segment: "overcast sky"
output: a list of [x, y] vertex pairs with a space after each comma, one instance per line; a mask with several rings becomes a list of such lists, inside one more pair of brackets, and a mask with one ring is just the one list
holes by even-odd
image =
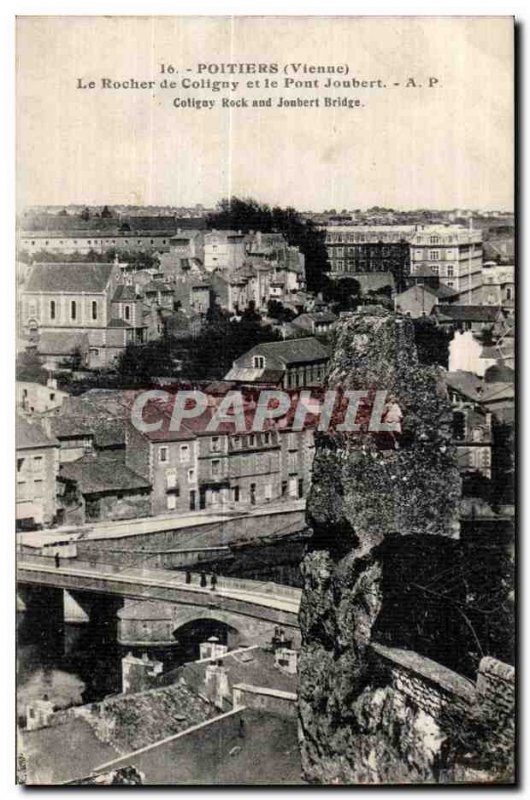
[[[99, 204], [211, 205], [232, 193], [302, 209], [392, 207], [513, 209], [513, 31], [511, 18], [241, 18], [32, 17], [18, 20], [17, 155], [18, 205], [86, 203]], [[283, 89], [267, 94], [257, 90], [240, 92], [173, 89], [149, 91], [101, 89], [101, 78], [162, 81], [161, 64], [171, 64], [179, 71], [173, 79], [195, 78], [197, 63], [279, 63], [281, 73], [268, 76], [282, 84], [284, 64], [348, 65], [350, 76], [336, 75], [334, 79], [382, 80], [387, 89]], [[272, 96], [273, 108], [219, 108], [222, 98], [255, 97]], [[319, 97], [321, 108], [276, 109], [279, 94], [286, 99]], [[174, 108], [173, 98], [217, 101], [214, 110]], [[360, 99], [362, 108], [323, 108], [324, 97]], [[204, 75], [213, 79], [245, 81], [267, 75]], [[404, 88], [408, 77], [425, 87], [430, 75], [439, 81], [435, 88]], [[78, 79], [96, 81], [97, 89], [77, 89]], [[326, 76], [304, 75], [304, 80], [319, 78], [322, 86]]]

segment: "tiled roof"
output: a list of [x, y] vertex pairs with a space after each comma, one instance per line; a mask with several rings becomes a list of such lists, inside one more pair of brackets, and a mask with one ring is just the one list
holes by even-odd
[[133, 286], [125, 285], [121, 284], [117, 286], [111, 301], [117, 302], [130, 301], [134, 301], [136, 298], [136, 294], [135, 290]]
[[[261, 648], [253, 648], [243, 652], [229, 653], [219, 658], [225, 668], [230, 689], [237, 684], [244, 683], [263, 688], [296, 693], [298, 684], [298, 675], [286, 673], [275, 666], [274, 653]], [[205, 674], [209, 661], [193, 662], [185, 664], [171, 673], [172, 677], [181, 679], [196, 692], [204, 692]]]
[[59, 477], [74, 481], [78, 484], [79, 489], [82, 494], [92, 494], [106, 492], [145, 489], [150, 488], [150, 483], [126, 466], [123, 459], [123, 454], [105, 453], [88, 454], [76, 461], [63, 464], [60, 470]]
[[283, 364], [287, 366], [293, 364], [327, 360], [329, 357], [328, 349], [313, 337], [306, 337], [297, 339], [285, 340], [274, 342], [269, 342], [257, 345], [235, 361], [235, 366], [243, 366], [248, 359], [254, 355], [264, 355], [273, 362], [270, 366], [275, 367]]
[[110, 263], [42, 263], [34, 266], [27, 283], [26, 290], [32, 292], [45, 292], [49, 293], [74, 292], [100, 293], [104, 291], [109, 281], [114, 265]]
[[25, 449], [58, 446], [58, 441], [47, 436], [40, 426], [36, 423], [30, 423], [24, 416], [17, 416], [16, 423], [16, 449]]
[[448, 386], [473, 400], [477, 401], [482, 399], [483, 380], [473, 373], [461, 370], [446, 373], [446, 379]]
[[127, 328], [131, 327], [131, 324], [120, 318], [113, 318], [109, 321], [108, 326], [110, 328]]

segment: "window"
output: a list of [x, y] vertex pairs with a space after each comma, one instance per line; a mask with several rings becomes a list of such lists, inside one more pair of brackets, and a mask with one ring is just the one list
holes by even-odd
[[210, 449], [215, 452], [219, 452], [221, 448], [221, 446], [220, 437], [216, 436], [217, 437], [212, 437], [210, 441]]
[[511, 300], [513, 299], [512, 294], [512, 289], [511, 287], [507, 287], [506, 292], [506, 300]]
[[175, 494], [168, 494], [166, 498], [166, 503], [168, 511], [169, 510], [175, 510], [176, 506], [177, 498]]
[[125, 307], [125, 319], [128, 320], [130, 319], [130, 307], [131, 306], [127, 305]]
[[220, 477], [221, 471], [221, 461], [217, 459], [211, 462], [211, 468], [212, 478], [216, 478]]
[[166, 447], [161, 447], [159, 451], [159, 461], [162, 462], [167, 462], [168, 458], [168, 448]]
[[240, 449], [241, 445], [241, 440], [240, 436], [233, 436], [232, 441], [233, 449]]
[[71, 301], [71, 310], [70, 308], [71, 314], [71, 319], [75, 321], [77, 314], [77, 304], [75, 300]]
[[296, 471], [298, 468], [298, 454], [295, 452], [289, 452], [288, 455], [288, 467], [289, 471]]
[[253, 368], [258, 369], [263, 369], [265, 366], [265, 360], [264, 356], [258, 355], [254, 356], [253, 356], [252, 362], [253, 364]]
[[97, 320], [98, 314], [98, 306], [97, 301], [92, 301], [92, 320]]
[[455, 440], [462, 441], [465, 439], [465, 430], [466, 426], [465, 421], [465, 414], [461, 412], [453, 412], [453, 437]]
[[175, 489], [177, 485], [177, 475], [175, 469], [168, 469], [166, 472], [166, 485], [167, 489]]
[[240, 487], [236, 485], [236, 486], [233, 487], [233, 501], [237, 503], [240, 499]]
[[264, 435], [264, 443], [267, 445], [271, 443], [271, 433], [269, 432], [265, 432]]
[[35, 479], [34, 482], [33, 490], [35, 499], [39, 499], [42, 498], [43, 494], [43, 480], [41, 479]]
[[189, 451], [189, 445], [185, 444], [180, 446], [179, 457], [180, 455], [180, 461], [181, 463], [185, 463], [189, 461], [190, 454]]
[[438, 244], [439, 242], [439, 236], [435, 235], [431, 235], [433, 236], [430, 236], [430, 244]]
[[254, 434], [250, 434], [248, 438], [248, 443], [249, 447], [254, 447], [256, 443], [256, 437]]
[[25, 459], [23, 458], [18, 458], [17, 461], [17, 472], [20, 472], [23, 466]]
[[474, 428], [472, 432], [472, 438], [473, 442], [481, 442], [483, 439], [483, 432], [481, 428]]
[[35, 472], [39, 472], [43, 470], [44, 461], [43, 456], [34, 456], [33, 459], [33, 468]]
[[448, 264], [447, 267], [447, 276], [449, 277], [453, 277], [454, 275], [454, 265], [452, 264]]
[[272, 498], [272, 485], [270, 484], [265, 484], [264, 489], [264, 494], [265, 500], [271, 500]]
[[439, 258], [440, 254], [438, 250], [432, 250], [430, 251], [429, 252], [429, 259], [433, 261], [435, 260], [439, 260]]
[[191, 483], [195, 482], [196, 475], [195, 470], [194, 468], [188, 470], [188, 482]]
[[51, 320], [55, 320], [56, 316], [56, 302], [52, 299], [50, 302], [50, 316]]

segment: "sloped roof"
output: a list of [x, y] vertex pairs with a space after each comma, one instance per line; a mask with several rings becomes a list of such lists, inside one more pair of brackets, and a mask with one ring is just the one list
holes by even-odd
[[88, 454], [76, 461], [61, 465], [59, 477], [74, 481], [78, 484], [79, 489], [82, 494], [92, 494], [106, 492], [143, 489], [148, 489], [152, 484], [127, 467], [124, 462], [123, 454], [105, 453]]
[[34, 266], [27, 283], [26, 291], [35, 292], [57, 293], [62, 292], [76, 292], [99, 293], [104, 291], [109, 281], [114, 265], [110, 263], [39, 263]]
[[448, 386], [473, 400], [478, 401], [482, 399], [482, 395], [484, 384], [483, 380], [473, 373], [462, 370], [455, 371], [446, 373], [446, 379]]
[[244, 366], [246, 361], [254, 355], [263, 355], [268, 358], [273, 362], [270, 366], [274, 366], [274, 362], [288, 366], [292, 364], [312, 362], [325, 360], [329, 358], [329, 353], [327, 348], [314, 337], [306, 337], [304, 338], [284, 340], [259, 344], [248, 351], [235, 362], [235, 366]]
[[58, 446], [59, 444], [57, 440], [47, 436], [41, 427], [36, 423], [31, 423], [23, 416], [17, 414], [16, 425], [16, 449], [26, 449]]
[[111, 301], [119, 302], [128, 301], [134, 301], [136, 298], [136, 292], [133, 286], [125, 285], [121, 284], [117, 286]]

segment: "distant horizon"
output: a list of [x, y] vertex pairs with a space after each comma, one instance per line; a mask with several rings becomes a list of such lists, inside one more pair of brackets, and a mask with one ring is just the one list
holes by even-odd
[[[302, 208], [277, 202], [264, 202], [253, 196], [241, 194], [236, 196], [245, 200], [249, 199], [272, 208], [276, 207], [285, 208], [290, 207], [299, 213], [304, 214], [310, 213], [314, 214], [335, 213], [339, 215], [345, 213], [365, 213], [377, 209], [384, 211], [400, 213], [417, 213], [421, 212], [446, 213], [461, 211], [465, 212], [482, 213], [515, 214], [514, 208], [487, 207], [483, 206], [467, 206], [433, 207], [426, 206], [408, 207], [387, 206], [376, 204], [365, 207], [357, 206], [339, 208], [335, 206], [326, 206], [320, 209], [314, 208]], [[27, 204], [17, 212], [19, 215], [35, 209], [57, 209], [58, 211], [79, 208], [95, 208], [100, 209], [107, 208], [156, 209], [160, 208], [192, 210], [196, 208], [201, 208], [208, 211], [215, 210], [221, 201], [229, 198], [223, 197], [212, 203], [158, 203], [140, 204], [120, 202], [96, 202], [42, 203]]]

